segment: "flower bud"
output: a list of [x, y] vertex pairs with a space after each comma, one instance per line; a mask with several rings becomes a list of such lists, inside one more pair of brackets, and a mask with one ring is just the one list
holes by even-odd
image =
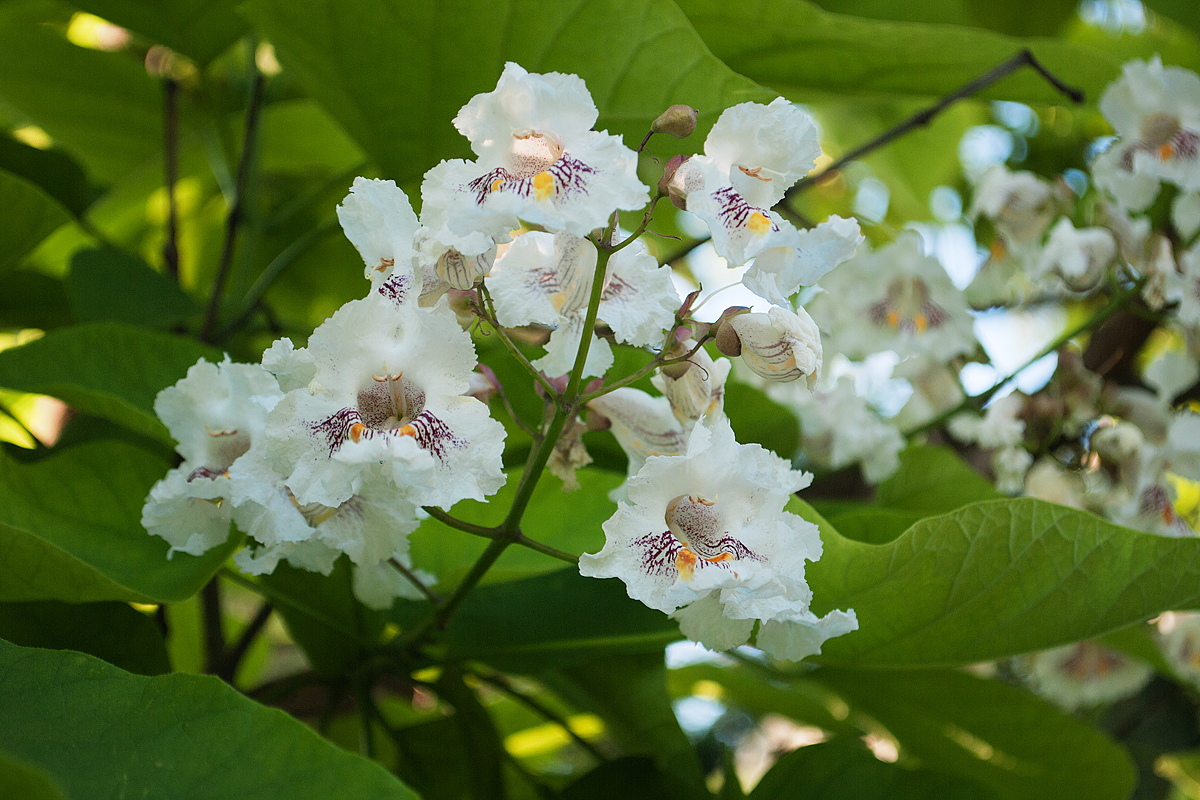
[[745, 364], [758, 375], [772, 382], [789, 382], [804, 376], [810, 389], [814, 387], [821, 374], [822, 352], [819, 328], [803, 308], [795, 313], [780, 307], [772, 307], [767, 314], [759, 313], [740, 314], [729, 319], [726, 325], [735, 332], [741, 348], [741, 356]]
[[679, 210], [686, 210], [686, 200], [687, 192], [682, 180], [677, 180], [676, 175], [681, 166], [685, 164], [689, 157], [684, 155], [676, 155], [671, 158], [664, 167], [664, 173], [657, 186], [658, 193], [667, 197]]
[[742, 347], [736, 331], [730, 326], [729, 321], [735, 316], [748, 312], [750, 308], [743, 306], [734, 306], [726, 309], [718, 320], [713, 323], [710, 330], [714, 338], [715, 345], [722, 354], [731, 357], [741, 356]]
[[686, 105], [676, 103], [665, 111], [651, 124], [651, 130], [655, 133], [665, 133], [679, 139], [687, 138], [696, 130], [698, 111]]
[[[677, 419], [685, 425], [690, 425], [704, 415], [720, 408], [723, 400], [724, 384], [730, 365], [725, 359], [715, 362], [702, 347], [683, 365], [689, 367], [679, 378], [674, 377], [664, 369], [651, 380], [655, 386], [666, 396]], [[694, 343], [685, 341], [684, 346], [690, 350]]]

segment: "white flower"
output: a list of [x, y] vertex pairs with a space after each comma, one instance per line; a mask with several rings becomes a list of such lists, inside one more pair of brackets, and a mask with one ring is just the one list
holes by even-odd
[[366, 276], [379, 291], [400, 303], [413, 288], [412, 264], [415, 254], [414, 239], [419, 223], [406, 194], [392, 181], [356, 177], [350, 191], [337, 208], [337, 215], [345, 234], [364, 259]]
[[611, 430], [619, 445], [628, 457], [628, 475], [634, 476], [651, 456], [673, 456], [682, 454], [686, 447], [688, 432], [677, 417], [666, 397], [654, 397], [641, 390], [622, 386], [589, 402], [589, 408], [609, 421]]
[[822, 350], [820, 330], [804, 308], [795, 313], [775, 305], [766, 313], [750, 313], [733, 316], [726, 321], [736, 333], [740, 347], [740, 358], [756, 374], [771, 382], [790, 382], [804, 376], [809, 389], [813, 388], [820, 378], [822, 363]]
[[998, 492], [1013, 495], [1020, 493], [1024, 489], [1026, 474], [1033, 461], [1032, 455], [1023, 448], [1018, 446], [1011, 446], [998, 449], [992, 456], [992, 466]]
[[[714, 359], [701, 347], [689, 359], [690, 366], [682, 376], [674, 378], [666, 372], [659, 371], [652, 379], [652, 383], [667, 399], [676, 418], [688, 431], [702, 417], [707, 415], [710, 419], [722, 412], [726, 382], [731, 368], [730, 362], [726, 358]], [[689, 351], [696, 345], [690, 339], [681, 345]]]
[[1013, 393], [993, 401], [985, 411], [982, 418], [965, 412], [952, 418], [949, 423], [949, 430], [960, 441], [977, 444], [985, 448], [999, 448], [1019, 446], [1023, 439], [1026, 424], [1019, 417], [1024, 407], [1024, 399], [1020, 394]]
[[[415, 600], [424, 599], [424, 595], [411, 581], [387, 561], [373, 566], [364, 566], [354, 565], [352, 573], [352, 590], [356, 598], [365, 605], [376, 610], [385, 610], [390, 608], [396, 598]], [[400, 563], [412, 572], [417, 579], [428, 585], [434, 582], [435, 576], [422, 570], [412, 570], [411, 560], [406, 556], [396, 558]]]
[[[496, 272], [486, 283], [494, 298], [498, 321], [507, 328], [534, 323], [554, 326], [545, 355], [533, 364], [553, 378], [570, 372], [579, 346], [597, 267], [597, 251], [589, 241], [567, 233], [530, 232], [519, 237], [497, 261]], [[662, 342], [663, 330], [671, 327], [680, 301], [671, 281], [669, 267], [660, 266], [639, 241], [613, 254], [609, 261], [597, 317], [609, 325], [618, 341], [640, 346], [656, 345]], [[583, 376], [603, 376], [614, 360], [609, 344], [593, 334]]]
[[803, 441], [804, 452], [816, 463], [828, 469], [839, 469], [860, 462], [865, 481], [874, 485], [890, 477], [899, 468], [899, 453], [906, 445], [905, 439], [897, 429], [880, 418], [855, 391], [853, 378], [844, 374], [831, 386], [809, 391], [799, 389], [796, 384], [769, 384], [768, 393], [771, 398], [793, 409], [799, 417], [804, 436]]
[[1175, 611], [1162, 614], [1159, 618], [1157, 624], [1162, 654], [1175, 673], [1195, 687], [1200, 686], [1200, 613]]
[[1083, 510], [1085, 487], [1083, 481], [1078, 473], [1065, 471], [1052, 457], [1043, 457], [1030, 468], [1025, 477], [1024, 495]]
[[[677, 192], [686, 196], [687, 209], [709, 224], [715, 250], [736, 267], [770, 247], [812, 247], [818, 242], [797, 237], [795, 229], [769, 208], [782, 200], [787, 189], [811, 170], [820, 151], [817, 129], [810, 116], [782, 97], [769, 104], [741, 103], [725, 110], [706, 138], [703, 156], [694, 156], [679, 167], [672, 179]], [[814, 268], [804, 262], [795, 268], [800, 272]], [[826, 232], [842, 230], [833, 224]]]
[[[496, 226], [512, 228], [511, 221], [520, 218], [555, 231], [567, 231], [582, 236], [606, 224], [614, 211], [640, 209], [649, 201], [648, 189], [636, 178], [637, 154], [623, 145], [619, 137], [591, 130], [599, 114], [583, 81], [576, 75], [529, 73], [514, 62], [507, 63], [495, 90], [474, 96], [453, 119], [457, 129], [469, 139], [478, 162], [445, 162], [435, 177], [440, 206], [454, 209], [445, 216], [453, 232], [462, 235]], [[490, 224], [479, 217], [492, 217], [500, 221]]]
[[1175, 481], [1182, 479], [1193, 481], [1200, 480], [1200, 415], [1187, 411], [1179, 411], [1171, 417], [1164, 442], [1160, 445], [1147, 443], [1143, 447], [1132, 500], [1121, 508], [1114, 509], [1113, 518], [1121, 524], [1156, 534], [1174, 537], [1194, 536], [1198, 534], [1176, 508], [1177, 492]]
[[1068, 711], [1123, 699], [1136, 693], [1148, 683], [1153, 674], [1153, 669], [1143, 662], [1132, 659], [1121, 652], [1091, 641], [1063, 646], [1025, 657], [1024, 664], [1028, 679], [1034, 691]]
[[873, 252], [861, 253], [821, 280], [821, 287], [826, 291], [813, 299], [808, 308], [823, 332], [829, 334], [825, 346], [852, 359], [860, 359], [879, 351], [892, 350], [903, 359], [914, 354], [944, 364], [955, 356], [972, 352], [976, 346], [973, 324], [962, 293], [954, 285], [937, 259], [924, 255], [919, 235], [914, 232], [904, 232], [888, 245]]
[[216, 365], [201, 359], [189, 369], [186, 377], [156, 395], [155, 410], [175, 439], [184, 463], [173, 469], [152, 488], [142, 512], [142, 524], [151, 533], [167, 540], [174, 550], [197, 555], [225, 542], [229, 532], [230, 506], [226, 501], [231, 492], [230, 468], [262, 435], [267, 415], [283, 395], [273, 377], [256, 364], [234, 364], [227, 358]]
[[1028, 250], [1030, 245], [1036, 247], [1055, 213], [1056, 201], [1052, 185], [1030, 171], [1013, 172], [1000, 164], [989, 169], [982, 177], [976, 190], [968, 216], [973, 219], [981, 215], [992, 222], [1005, 247], [1019, 251]]
[[806, 486], [812, 478], [757, 445], [738, 445], [727, 421], [721, 419], [710, 427], [701, 423], [692, 432], [685, 455], [650, 458], [628, 485], [628, 501], [621, 502], [615, 515], [603, 525], [607, 543], [599, 553], [582, 555], [579, 569], [585, 577], [621, 577], [631, 597], [666, 613], [675, 612], [684, 634], [712, 648], [727, 649], [749, 641], [755, 619], [815, 628], [806, 648], [798, 646], [800, 638], [793, 631], [770, 641], [781, 649], [783, 657], [800, 657], [818, 652], [825, 638], [857, 628], [852, 611], [819, 621], [809, 609], [813, 597], [804, 577], [804, 564], [821, 556], [821, 541], [815, 525], [783, 510], [792, 493]]
[[1193, 191], [1189, 193], [1182, 193], [1176, 196], [1172, 203], [1171, 210], [1172, 223], [1184, 241], [1189, 240], [1200, 228], [1200, 191]]
[[1156, 55], [1150, 62], [1134, 60], [1124, 64], [1122, 77], [1107, 88], [1100, 102], [1100, 109], [1117, 133], [1118, 141], [1093, 161], [1092, 170], [1097, 187], [1108, 191], [1125, 207], [1135, 211], [1146, 208], [1158, 194], [1160, 180], [1173, 183], [1188, 192], [1200, 189], [1200, 76], [1179, 67], [1164, 67]]
[[1116, 240], [1106, 228], [1093, 228], [1075, 229], [1069, 218], [1063, 216], [1053, 228], [1038, 261], [1037, 269], [1043, 274], [1053, 272], [1058, 274], [1072, 290], [1087, 290], [1098, 282], [1104, 270], [1113, 260], [1117, 252]]
[[782, 229], [784, 243], [764, 249], [755, 256], [752, 265], [743, 277], [742, 283], [753, 292], [777, 305], [782, 305], [803, 286], [812, 286], [832, 269], [853, 256], [858, 248], [865, 240], [856, 220], [832, 216], [812, 229], [797, 229], [785, 222]]
[[1200, 243], [1196, 243], [1181, 255], [1179, 264], [1182, 271], [1169, 273], [1166, 278], [1165, 298], [1170, 302], [1177, 302], [1176, 318], [1182, 325], [1195, 329], [1200, 329]]
[[1144, 370], [1144, 379], [1147, 385], [1153, 388], [1163, 404], [1170, 406], [1178, 395], [1195, 384], [1200, 377], [1200, 366], [1195, 359], [1182, 350], [1168, 350], [1160, 353]]
[[288, 391], [267, 422], [267, 454], [273, 466], [286, 477], [285, 484], [301, 505], [316, 503], [335, 509], [358, 493], [372, 473], [381, 473], [395, 482], [406, 499], [419, 505], [447, 506], [464, 498], [482, 499], [504, 484], [501, 461], [504, 427], [490, 417], [486, 406], [470, 396], [464, 397], [476, 359], [470, 336], [460, 328], [444, 299], [431, 310], [411, 305], [397, 306], [376, 294], [348, 303], [314, 331], [304, 351], [273, 347], [268, 365], [286, 375], [311, 377], [308, 385]]

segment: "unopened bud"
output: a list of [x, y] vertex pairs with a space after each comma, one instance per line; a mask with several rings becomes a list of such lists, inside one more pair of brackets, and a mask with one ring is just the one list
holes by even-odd
[[681, 210], [686, 210], [686, 199], [687, 193], [682, 181], [676, 179], [676, 175], [681, 166], [685, 164], [690, 156], [676, 155], [669, 160], [664, 168], [664, 173], [657, 186], [658, 193], [668, 198], [672, 204]]
[[[665, 368], [651, 380], [655, 386], [668, 398], [673, 412], [678, 420], [686, 425], [693, 423], [702, 416], [719, 409], [723, 403], [724, 385], [731, 364], [725, 359], [715, 362], [701, 347], [687, 361], [675, 366], [687, 366], [681, 376], [675, 379]], [[689, 349], [695, 344], [688, 342], [683, 345]]]
[[651, 130], [655, 133], [665, 133], [679, 139], [687, 138], [696, 130], [698, 111], [686, 105], [677, 104], [671, 106], [658, 117], [651, 125]]
[[729, 319], [728, 326], [734, 329], [740, 344], [742, 361], [758, 375], [772, 382], [787, 382], [806, 377], [809, 388], [813, 388], [820, 377], [822, 362], [822, 349], [819, 328], [803, 308], [797, 313], [778, 307], [772, 307], [767, 314], [759, 313], [740, 314]]
[[711, 324], [710, 331], [714, 339], [715, 347], [724, 355], [731, 357], [741, 356], [742, 347], [737, 332], [729, 323], [733, 317], [747, 313], [750, 309], [744, 306], [734, 306], [726, 309], [718, 320]]

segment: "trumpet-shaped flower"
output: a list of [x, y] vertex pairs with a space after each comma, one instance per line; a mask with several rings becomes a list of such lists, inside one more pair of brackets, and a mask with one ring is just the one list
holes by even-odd
[[226, 541], [230, 520], [231, 467], [262, 437], [268, 413], [283, 396], [274, 378], [258, 365], [233, 363], [227, 358], [216, 365], [201, 359], [189, 369], [186, 377], [156, 395], [155, 410], [175, 439], [184, 463], [173, 469], [153, 487], [142, 511], [142, 524], [151, 533], [169, 541], [172, 550], [198, 555]]
[[[414, 238], [419, 226], [418, 220], [405, 193], [392, 181], [356, 177], [349, 192], [337, 209], [337, 216], [345, 234], [363, 258], [366, 277], [383, 292], [399, 296], [392, 299], [401, 299], [414, 288], [410, 283], [413, 259], [416, 254]], [[389, 285], [394, 272], [397, 279]]]
[[481, 499], [504, 484], [500, 460], [504, 435], [503, 426], [489, 416], [486, 405], [467, 395], [476, 355], [468, 334], [461, 329], [444, 299], [431, 309], [396, 305], [376, 294], [346, 304], [313, 333], [303, 351], [279, 343], [264, 355], [264, 363], [294, 383], [307, 377], [308, 382], [288, 392], [267, 421], [266, 454], [299, 504], [337, 508], [357, 494], [374, 472], [393, 480], [407, 501], [422, 505], [449, 505], [463, 498]]
[[[579, 569], [585, 577], [621, 577], [630, 596], [653, 608], [676, 615], [685, 635], [715, 649], [727, 649], [749, 641], [755, 620], [780, 624], [788, 630], [758, 639], [761, 647], [772, 647], [781, 658], [797, 659], [819, 652], [822, 641], [857, 628], [854, 612], [834, 612], [819, 620], [810, 610], [812, 594], [804, 578], [804, 565], [821, 557], [821, 541], [815, 525], [783, 510], [792, 493], [809, 484], [811, 476], [791, 469], [788, 463], [757, 445], [738, 445], [726, 419], [701, 424], [692, 431], [685, 455], [651, 457], [628, 483], [628, 500], [620, 502], [616, 514], [603, 525], [607, 543], [599, 553], [582, 555]], [[808, 629], [807, 639], [792, 625]]]
[[820, 378], [822, 363], [822, 349], [820, 332], [816, 324], [804, 309], [794, 312], [775, 306], [766, 313], [739, 314], [730, 318], [728, 323], [737, 335], [742, 361], [756, 374], [771, 382], [790, 382], [805, 376], [808, 388], [812, 389]]
[[1097, 186], [1110, 192], [1122, 206], [1137, 211], [1146, 208], [1157, 196], [1161, 181], [1172, 183], [1189, 193], [1200, 188], [1200, 78], [1193, 72], [1177, 67], [1164, 67], [1156, 55], [1151, 61], [1132, 60], [1124, 65], [1122, 77], [1107, 88], [1100, 101], [1100, 109], [1116, 131], [1118, 140], [1092, 162], [1092, 171]]
[[1107, 229], [1098, 227], [1075, 229], [1069, 218], [1064, 217], [1054, 226], [1038, 261], [1038, 270], [1043, 274], [1052, 272], [1058, 274], [1070, 289], [1083, 291], [1094, 287], [1101, 277], [1105, 268], [1111, 264], [1117, 253], [1117, 242]]
[[628, 468], [630, 476], [636, 475], [650, 456], [672, 456], [682, 454], [686, 447], [688, 432], [673, 411], [667, 397], [654, 397], [641, 390], [628, 387], [621, 387], [593, 400], [588, 404], [590, 409], [608, 421], [610, 430], [629, 459]]
[[[726, 358], [714, 359], [701, 347], [689, 359], [689, 367], [680, 377], [673, 377], [666, 372], [660, 372], [651, 379], [653, 384], [667, 399], [673, 413], [686, 430], [690, 430], [701, 417], [707, 416], [711, 419], [722, 412], [726, 380], [732, 366]], [[690, 350], [696, 345], [689, 340], [683, 344]]]
[[1052, 649], [1026, 657], [1024, 667], [1033, 690], [1068, 711], [1118, 700], [1133, 695], [1148, 683], [1154, 672], [1149, 665], [1095, 642], [1086, 641]]
[[582, 236], [607, 223], [614, 210], [638, 210], [649, 201], [648, 189], [636, 178], [637, 155], [616, 136], [591, 130], [599, 114], [583, 81], [576, 75], [530, 73], [509, 61], [494, 91], [474, 96], [453, 119], [457, 129], [470, 140], [477, 162], [443, 162], [428, 193], [436, 195], [452, 231], [460, 236], [497, 225], [511, 229], [516, 217], [555, 231], [566, 231]]
[[1001, 164], [987, 170], [979, 181], [969, 213], [971, 219], [982, 216], [992, 222], [1004, 248], [1016, 250], [1020, 254], [1028, 254], [1037, 250], [1042, 237], [1058, 209], [1054, 189], [1050, 183], [1029, 171], [1012, 172]]
[[[520, 236], [497, 262], [497, 272], [487, 281], [494, 300], [499, 323], [507, 327], [536, 323], [555, 328], [546, 347], [548, 353], [533, 364], [553, 378], [570, 372], [581, 338], [597, 266], [597, 250], [586, 240], [567, 233], [552, 234], [533, 232]], [[611, 327], [618, 341], [640, 346], [660, 344], [663, 330], [670, 327], [680, 301], [671, 281], [669, 267], [660, 267], [639, 242], [614, 253], [609, 261], [597, 316]], [[590, 347], [583, 375], [602, 376], [614, 361], [609, 344], [595, 336]]]
[[833, 268], [851, 258], [865, 239], [856, 220], [833, 216], [811, 229], [797, 229], [784, 221], [781, 230], [780, 243], [767, 247], [756, 254], [752, 265], [743, 276], [742, 283], [753, 292], [777, 305], [782, 305], [803, 286], [814, 285]]
[[969, 313], [962, 293], [956, 288], [939, 262], [924, 253], [917, 233], [904, 233], [888, 245], [873, 252], [858, 255], [822, 280], [821, 285], [826, 291], [813, 299], [807, 307], [827, 338], [826, 345], [852, 359], [862, 359], [875, 352], [891, 350], [901, 357], [918, 356], [941, 363], [974, 350], [973, 320]]

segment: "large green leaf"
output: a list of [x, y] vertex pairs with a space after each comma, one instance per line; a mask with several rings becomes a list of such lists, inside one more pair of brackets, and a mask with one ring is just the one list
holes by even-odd
[[750, 800], [925, 800], [930, 797], [939, 800], [982, 800], [995, 796], [972, 781], [939, 774], [927, 769], [909, 769], [877, 760], [871, 752], [859, 742], [840, 738], [829, 742], [803, 747], [781, 757], [750, 794]]
[[248, 24], [235, 12], [236, 0], [172, 0], [168, 2], [154, 2], [150, 0], [74, 0], [74, 4], [90, 12], [145, 36], [154, 42], [161, 43], [204, 64], [211, 60], [248, 31]]
[[73, 256], [70, 271], [65, 283], [70, 305], [76, 320], [81, 323], [110, 321], [155, 328], [169, 328], [200, 312], [199, 305], [169, 277], [154, 270], [137, 256], [113, 249], [82, 249]]
[[55, 230], [70, 220], [70, 214], [55, 200], [35, 184], [14, 174], [0, 170], [0, 208], [4, 208], [4, 223], [0, 228], [0, 269], [14, 265]]
[[0, 549], [6, 567], [0, 571], [0, 600], [60, 600], [78, 602], [98, 600], [130, 600], [144, 602], [171, 602], [185, 599], [198, 591], [228, 555], [234, 545], [217, 548], [200, 557], [177, 553], [169, 560], [167, 542], [146, 532], [140, 524], [140, 511], [151, 486], [167, 472], [168, 464], [143, 450], [123, 442], [99, 441], [74, 447], [32, 463], [18, 463], [0, 451]]
[[22, 800], [68, 800], [54, 780], [43, 771], [31, 765], [0, 752], [0, 796]]
[[690, 800], [708, 795], [697, 795], [694, 787], [663, 771], [650, 758], [630, 756], [604, 762], [565, 788], [561, 794], [562, 800], [607, 800], [618, 797], [624, 800]]
[[162, 674], [170, 671], [171, 667], [161, 631], [151, 618], [124, 603], [112, 602], [73, 604], [51, 601], [38, 602], [0, 603], [0, 638], [24, 647], [76, 650], [95, 656], [130, 672], [147, 675]]
[[731, 380], [725, 387], [724, 407], [738, 442], [746, 444], [757, 443], [785, 458], [790, 459], [797, 449], [800, 439], [799, 424], [795, 414], [769, 398], [761, 389]]
[[0, 5], [0, 101], [45, 130], [67, 150], [78, 156], [93, 177], [103, 181], [113, 180], [159, 152], [161, 139], [161, 90], [139, 61], [125, 53], [111, 53], [81, 48], [67, 41], [59, 31], [32, 18], [27, 3], [14, 2]]
[[899, 742], [902, 755], [912, 756], [928, 769], [962, 775], [994, 791], [999, 797], [1014, 800], [1057, 800], [1064, 797], [1087, 797], [1093, 800], [1126, 800], [1135, 780], [1131, 762], [1125, 751], [1095, 729], [1067, 715], [1022, 689], [952, 671], [820, 670], [813, 678], [833, 688], [854, 708], [882, 723]]
[[13, 270], [0, 275], [0, 328], [29, 328], [50, 329], [70, 324], [72, 320], [64, 286], [61, 280], [36, 272], [25, 270]]
[[65, 153], [55, 149], [38, 149], [8, 136], [0, 135], [0, 169], [21, 177], [37, 185], [47, 194], [76, 216], [81, 216], [99, 192], [90, 183], [81, 166]]
[[979, 0], [928, 0], [922, 3], [898, 3], [888, 0], [815, 0], [815, 4], [828, 11], [875, 19], [914, 22], [961, 25], [986, 28], [1012, 34], [1048, 36], [1055, 34], [1077, 14], [1078, 3], [1073, 0], [1014, 0], [1003, 4]]
[[576, 73], [585, 79], [601, 113], [598, 127], [625, 136], [627, 144], [639, 142], [653, 119], [673, 103], [686, 103], [705, 111], [704, 123], [710, 124], [723, 107], [746, 100], [769, 100], [773, 95], [728, 69], [708, 51], [677, 6], [669, 0], [526, 0], [437, 2], [433, 0], [358, 0], [352, 4], [325, 0], [250, 0], [245, 10], [261, 33], [273, 43], [283, 64], [383, 169], [386, 177], [402, 181], [416, 178], [441, 159], [469, 155], [467, 143], [449, 122], [473, 94], [492, 90], [505, 62], [514, 60], [531, 71]]
[[[944, 95], [985, 73], [1026, 46], [1063, 81], [1081, 88], [1095, 101], [1105, 85], [1119, 74], [1120, 62], [1100, 49], [1062, 40], [1014, 37], [976, 28], [868, 19], [830, 13], [805, 0], [774, 0], [732, 5], [716, 0], [680, 0], [680, 5], [711, 50], [737, 72], [796, 99], [810, 99], [831, 93], [862, 94]], [[982, 93], [983, 97], [1028, 102], [1063, 102], [1063, 96], [1030, 70], [1023, 70]]]
[[[607, 493], [621, 483], [625, 476], [594, 469], [577, 473], [581, 488], [574, 493], [564, 493], [557, 477], [544, 473], [535, 490], [522, 521], [523, 533], [536, 541], [573, 554], [598, 551], [605, 541], [600, 525], [615, 513], [616, 504], [608, 499]], [[487, 547], [489, 540], [453, 529], [434, 519], [428, 519], [410, 538], [415, 566], [434, 572], [443, 587], [453, 587]], [[513, 546], [504, 553], [485, 578], [486, 583], [512, 580], [559, 569], [564, 562], [523, 547]], [[503, 522], [519, 484], [519, 473], [512, 473], [505, 487], [485, 503], [467, 500], [455, 505], [451, 512], [457, 518], [480, 525], [491, 526]]]
[[[597, 580], [580, 576], [576, 570], [569, 568], [531, 578], [480, 587], [470, 594], [440, 639], [447, 658], [454, 660], [482, 660], [509, 671], [534, 672], [552, 665], [586, 661], [601, 654], [658, 652], [666, 644], [680, 638], [679, 625], [663, 614], [629, 598], [622, 583], [616, 580]], [[402, 625], [412, 625], [429, 612], [427, 603], [397, 603], [392, 615]]]
[[189, 338], [152, 332], [117, 323], [94, 323], [54, 331], [25, 345], [0, 352], [0, 387], [52, 395], [85, 412], [110, 419], [137, 432], [170, 442], [169, 433], [153, 412], [154, 398], [159, 391], [184, 377], [189, 367], [202, 357], [219, 361], [220, 353]]
[[166, 797], [182, 800], [243, 797], [258, 800], [359, 800], [363, 798], [414, 798], [413, 794], [380, 766], [322, 740], [316, 732], [282, 712], [256, 704], [214, 677], [178, 674], [149, 678], [132, 675], [90, 656], [70, 652], [28, 649], [0, 642], [0, 701], [6, 723], [0, 727], [0, 747], [47, 772], [73, 796], [95, 800], [135, 797]]
[[846, 539], [801, 501], [793, 499], [790, 509], [821, 525], [825, 548], [823, 558], [807, 567], [807, 578], [814, 591], [814, 608], [821, 613], [831, 608], [855, 608], [860, 630], [826, 642], [821, 659], [834, 663], [899, 666], [967, 664], [1031, 651], [1105, 634], [1172, 608], [1192, 608], [1200, 605], [1200, 540], [1167, 538], [1120, 527], [1085, 512], [1030, 498], [976, 502], [953, 512], [919, 521], [895, 541], [875, 546]]

